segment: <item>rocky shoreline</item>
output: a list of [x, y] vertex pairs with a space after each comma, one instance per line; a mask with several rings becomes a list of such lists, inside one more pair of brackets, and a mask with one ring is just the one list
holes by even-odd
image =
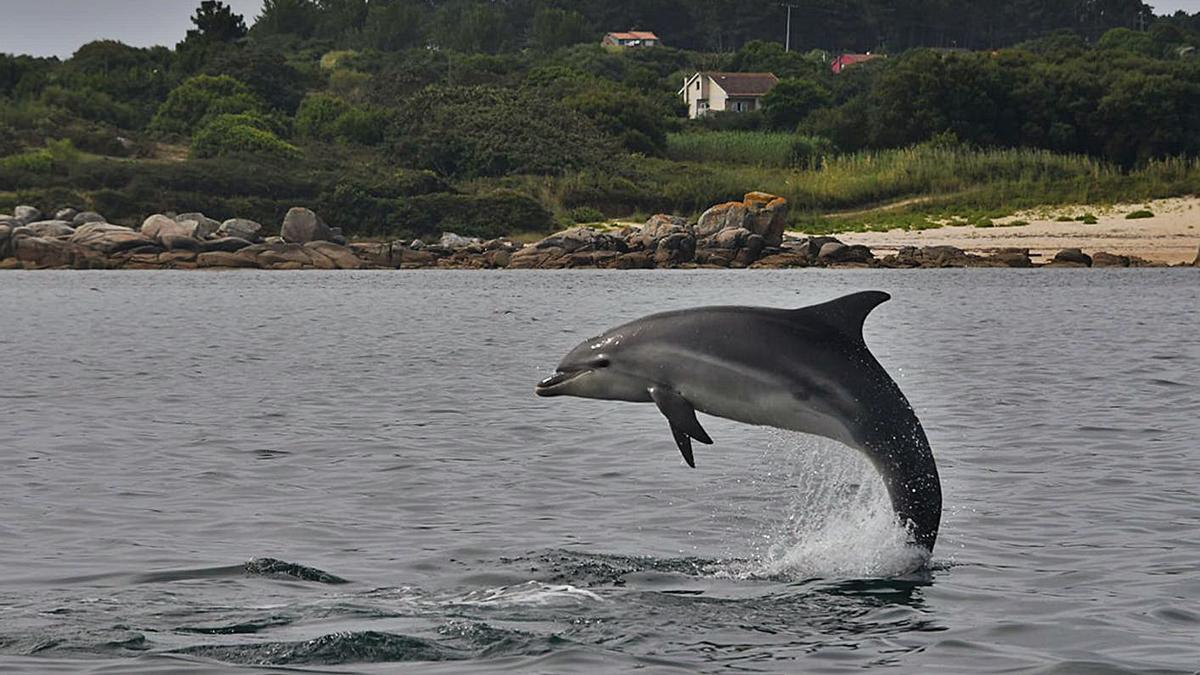
[[[616, 230], [577, 227], [558, 232], [530, 245], [502, 238], [486, 241], [446, 233], [437, 241], [347, 241], [338, 228], [328, 226], [315, 212], [299, 206], [288, 211], [277, 236], [264, 236], [262, 224], [239, 218], [218, 222], [198, 212], [150, 215], [138, 229], [108, 223], [100, 213], [63, 208], [47, 219], [34, 207], [18, 206], [13, 215], [0, 215], [0, 269], [261, 269], [284, 270], [321, 269], [542, 269], [771, 268], [826, 267], [838, 268], [1059, 267], [1167, 267], [1136, 257], [1066, 248], [1044, 261], [1017, 247], [976, 254], [951, 246], [905, 247], [890, 255], [876, 256], [868, 246], [847, 244], [830, 236], [795, 237], [784, 234], [788, 205], [784, 198], [753, 191], [741, 200], [710, 207], [696, 222], [664, 214], [653, 216], [645, 224]], [[1200, 267], [1200, 253], [1192, 266]]]

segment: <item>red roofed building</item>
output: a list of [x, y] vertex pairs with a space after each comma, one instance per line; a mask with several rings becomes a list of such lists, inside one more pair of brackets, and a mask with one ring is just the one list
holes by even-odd
[[848, 66], [882, 57], [881, 55], [868, 53], [864, 54], [848, 54], [841, 54], [833, 60], [831, 64], [831, 69], [834, 74], [839, 74]]
[[761, 107], [761, 99], [778, 83], [778, 79], [773, 73], [748, 73], [699, 72], [686, 79], [683, 87], [678, 93], [688, 105], [689, 118], [694, 119], [704, 116], [710, 112], [747, 112], [757, 110]]
[[614, 32], [606, 34], [602, 40], [602, 45], [624, 47], [630, 47], [637, 48], [661, 46], [661, 41], [653, 32], [641, 31], [632, 31], [628, 32]]

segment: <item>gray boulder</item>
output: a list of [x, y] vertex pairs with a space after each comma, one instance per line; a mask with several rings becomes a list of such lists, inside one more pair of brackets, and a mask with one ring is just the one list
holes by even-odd
[[284, 219], [281, 229], [281, 237], [285, 242], [294, 243], [305, 243], [315, 241], [329, 241], [332, 236], [331, 229], [316, 213], [309, 209], [301, 207], [294, 207], [289, 210]]
[[34, 207], [25, 205], [15, 206], [13, 215], [14, 219], [22, 225], [26, 225], [33, 222], [36, 222], [42, 219], [42, 212]]
[[200, 223], [190, 220], [180, 221], [161, 214], [155, 214], [148, 217], [141, 226], [141, 233], [147, 237], [162, 240], [163, 236], [199, 238], [197, 234]]
[[0, 224], [0, 259], [12, 257], [12, 233], [13, 229], [10, 225], [4, 224]]
[[848, 247], [844, 244], [840, 242], [829, 242], [822, 245], [817, 256], [818, 260], [835, 261]]
[[647, 220], [635, 237], [630, 237], [630, 243], [639, 242], [645, 249], [655, 249], [661, 239], [674, 235], [683, 233], [690, 234], [692, 229], [688, 227], [686, 219], [676, 216], [665, 214], [656, 214]]
[[74, 217], [78, 214], [78, 210], [69, 207], [58, 210], [54, 215], [54, 220], [72, 221]]
[[222, 223], [216, 233], [218, 237], [235, 237], [254, 242], [260, 241], [262, 237], [261, 233], [262, 229], [262, 225], [252, 220], [240, 218], [234, 218], [225, 221]]
[[818, 260], [825, 263], [869, 263], [874, 257], [869, 248], [862, 245], [846, 245], [840, 242], [830, 242], [823, 245], [818, 253]]
[[75, 214], [71, 219], [72, 225], [76, 227], [91, 222], [106, 222], [105, 217], [98, 213], [93, 211], [85, 211]]
[[655, 249], [654, 258], [656, 265], [662, 266], [679, 264], [691, 262], [695, 258], [696, 248], [696, 240], [695, 235], [689, 232], [677, 232], [658, 239]]
[[705, 237], [713, 235], [725, 229], [745, 229], [749, 231], [754, 227], [755, 220], [749, 206], [741, 202], [729, 202], [713, 206], [702, 214], [695, 228], [696, 236]]
[[1070, 265], [1081, 265], [1089, 267], [1092, 265], [1092, 258], [1077, 248], [1061, 249], [1053, 258], [1053, 263], [1064, 263]]
[[755, 233], [751, 233], [746, 239], [743, 247], [739, 250], [737, 255], [734, 260], [738, 265], [747, 266], [758, 260], [762, 255], [766, 247], [766, 240], [762, 235]]
[[304, 245], [305, 250], [309, 253], [313, 260], [313, 264], [320, 268], [331, 268], [321, 263], [320, 257], [328, 260], [337, 269], [361, 269], [364, 265], [363, 261], [359, 258], [349, 249], [331, 242], [319, 241], [308, 243]]
[[68, 243], [58, 239], [50, 239], [30, 236], [16, 238], [13, 244], [14, 256], [23, 263], [26, 268], [46, 268], [63, 267], [72, 265], [75, 259], [73, 247]]
[[170, 233], [160, 235], [158, 239], [168, 251], [193, 251], [198, 252], [202, 250], [202, 242], [192, 237]]
[[202, 213], [198, 212], [191, 212], [179, 214], [173, 219], [177, 222], [184, 223], [191, 221], [196, 223], [194, 235], [197, 239], [206, 239], [211, 237], [217, 233], [221, 226], [220, 222], [206, 216]]
[[474, 245], [482, 245], [482, 240], [474, 237], [466, 237], [450, 232], [443, 232], [443, 233], [437, 245], [449, 249], [456, 249], [465, 248]]
[[88, 223], [77, 228], [75, 233], [69, 241], [102, 253], [109, 254], [145, 246], [154, 248], [155, 240], [143, 234], [126, 227], [104, 223]]
[[65, 220], [47, 220], [30, 223], [25, 226], [28, 230], [32, 231], [33, 236], [44, 238], [50, 238], [69, 237], [75, 233], [75, 229]]
[[552, 249], [557, 248], [566, 253], [596, 251], [613, 251], [626, 252], [628, 247], [624, 240], [601, 231], [585, 227], [576, 227], [554, 233], [533, 245], [536, 249]]
[[732, 227], [722, 229], [709, 238], [707, 242], [710, 246], [717, 248], [734, 250], [742, 248], [752, 233], [747, 228], [741, 227]]

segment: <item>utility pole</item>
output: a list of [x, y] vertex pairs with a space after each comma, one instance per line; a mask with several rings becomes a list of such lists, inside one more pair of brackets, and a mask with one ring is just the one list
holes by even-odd
[[798, 5], [787, 3], [781, 3], [781, 6], [787, 8], [787, 14], [785, 46], [785, 52], [790, 52], [791, 22], [792, 14], [792, 10], [798, 7]]

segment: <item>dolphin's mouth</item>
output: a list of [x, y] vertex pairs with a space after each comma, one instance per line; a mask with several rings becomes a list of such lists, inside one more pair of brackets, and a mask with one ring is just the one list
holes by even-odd
[[535, 389], [535, 393], [540, 396], [552, 396], [560, 394], [562, 387], [577, 378], [590, 372], [590, 369], [579, 369], [581, 370], [558, 371], [553, 375], [537, 383]]

